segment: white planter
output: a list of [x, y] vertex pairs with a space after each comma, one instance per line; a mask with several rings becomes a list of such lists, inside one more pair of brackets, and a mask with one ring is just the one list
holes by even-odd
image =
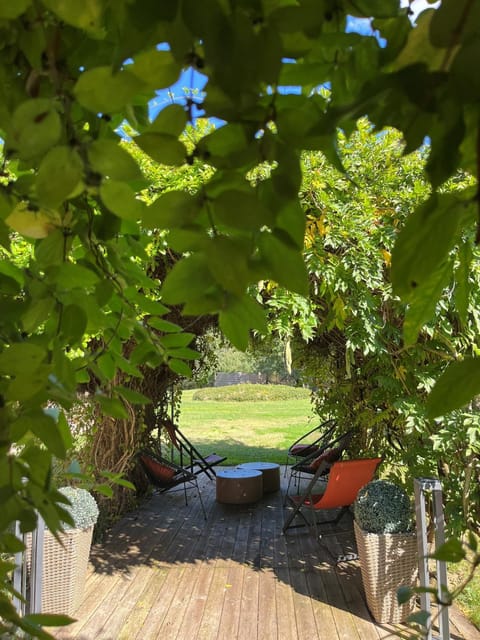
[[364, 532], [354, 521], [354, 529], [361, 569], [362, 578], [368, 607], [376, 621], [382, 623], [399, 623], [405, 621], [415, 608], [415, 596], [406, 603], [399, 606], [397, 599], [397, 591], [399, 587], [404, 586], [415, 587], [418, 573], [417, 544], [415, 533], [401, 534], [380, 534]]
[[[43, 556], [41, 613], [72, 615], [79, 606], [83, 595], [93, 531], [93, 526], [86, 529], [70, 529], [60, 534], [61, 544], [54, 538], [50, 531], [45, 530]], [[29, 550], [31, 537], [29, 536], [27, 543], [27, 557], [31, 556]]]

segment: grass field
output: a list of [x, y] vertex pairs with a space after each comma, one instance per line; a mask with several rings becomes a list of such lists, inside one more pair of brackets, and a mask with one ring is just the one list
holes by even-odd
[[193, 400], [194, 390], [184, 391], [182, 402], [179, 427], [192, 442], [203, 454], [215, 453], [229, 457], [225, 464], [234, 465], [244, 462], [260, 460], [285, 464], [287, 447], [300, 436], [318, 423], [318, 417], [313, 414], [312, 408], [308, 397], [289, 400], [257, 400], [229, 401]]

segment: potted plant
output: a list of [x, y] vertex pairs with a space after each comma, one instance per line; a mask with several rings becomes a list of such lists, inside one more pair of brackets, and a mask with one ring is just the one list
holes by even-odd
[[413, 611], [415, 604], [414, 597], [400, 605], [397, 599], [397, 591], [401, 586], [414, 587], [416, 583], [418, 568], [416, 536], [412, 526], [412, 510], [410, 500], [406, 492], [399, 486], [392, 482], [384, 480], [375, 480], [364, 486], [360, 491], [354, 503], [354, 527], [363, 583], [368, 607], [378, 623], [398, 623], [404, 621]]
[[77, 609], [81, 601], [83, 593], [94, 526], [97, 521], [99, 513], [97, 503], [93, 497], [86, 489], [67, 486], [58, 489], [70, 502], [61, 506], [70, 514], [75, 526], [64, 523], [64, 531], [58, 534], [59, 540], [49, 531], [45, 529], [43, 548], [41, 612], [46, 613], [52, 613], [70, 615]]

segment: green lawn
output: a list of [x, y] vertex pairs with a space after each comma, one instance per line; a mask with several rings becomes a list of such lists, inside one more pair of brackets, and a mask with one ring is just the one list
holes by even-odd
[[314, 415], [308, 398], [292, 400], [240, 401], [226, 401], [192, 400], [194, 391], [184, 391], [178, 424], [181, 430], [204, 455], [213, 452], [229, 457], [225, 464], [234, 465], [243, 462], [261, 460], [285, 464], [287, 447], [300, 436], [318, 423], [318, 417]]

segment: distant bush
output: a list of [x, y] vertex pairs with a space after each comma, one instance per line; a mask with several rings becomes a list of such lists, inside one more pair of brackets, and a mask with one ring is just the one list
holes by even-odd
[[207, 401], [279, 401], [304, 399], [310, 397], [310, 391], [304, 388], [300, 388], [283, 385], [238, 384], [229, 386], [198, 389], [192, 396], [192, 400]]

